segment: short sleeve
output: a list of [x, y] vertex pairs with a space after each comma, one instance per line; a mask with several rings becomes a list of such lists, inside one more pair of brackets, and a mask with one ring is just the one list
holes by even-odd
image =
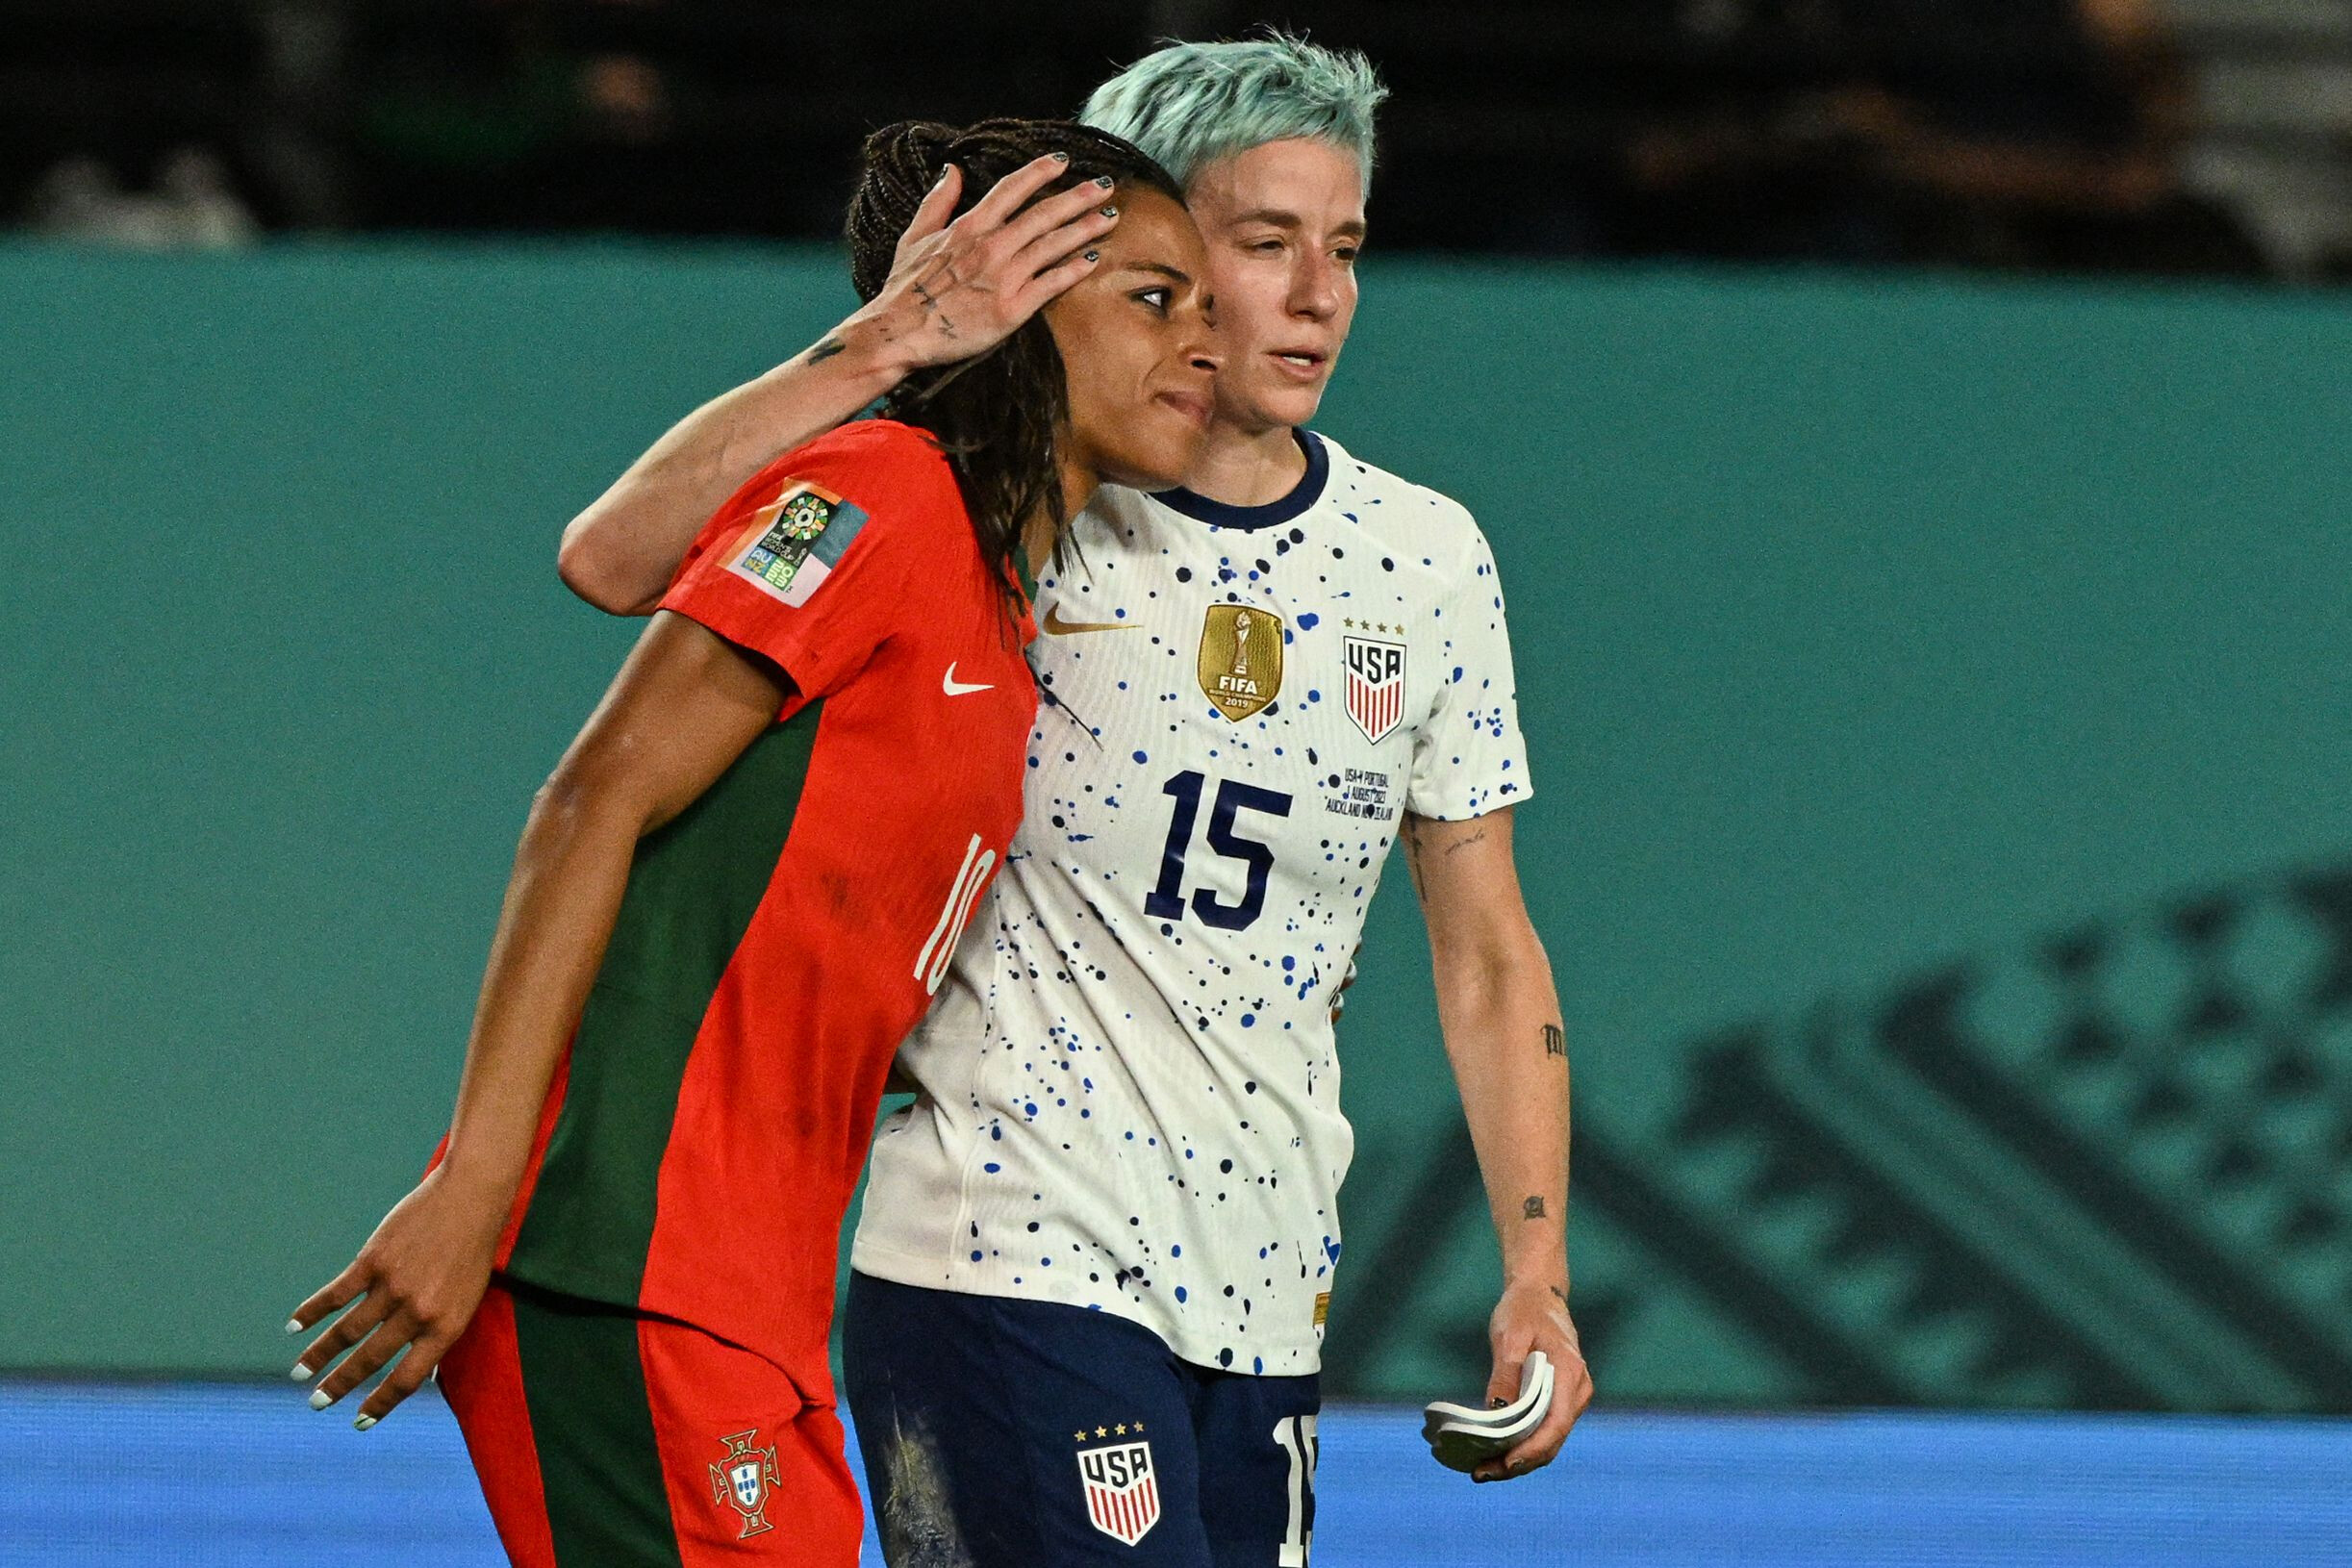
[[728, 642], [771, 659], [808, 695], [825, 695], [846, 683], [910, 614], [910, 589], [925, 534], [943, 524], [943, 508], [960, 520], [961, 510], [947, 462], [922, 433], [888, 421], [859, 421], [787, 453], [748, 481], [704, 526], [659, 607], [694, 620]]
[[1513, 669], [1501, 585], [1490, 547], [1483, 535], [1470, 523], [1471, 547], [1437, 608], [1434, 622], [1439, 652], [1438, 695], [1416, 737], [1406, 808], [1416, 816], [1444, 821], [1464, 821], [1526, 799], [1532, 794], [1524, 739], [1519, 726]]

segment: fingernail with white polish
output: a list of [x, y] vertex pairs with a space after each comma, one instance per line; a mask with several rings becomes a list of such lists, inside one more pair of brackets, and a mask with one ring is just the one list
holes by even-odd
[[357, 1417], [353, 1424], [355, 1430], [362, 1431], [367, 1430], [377, 1424], [377, 1418], [366, 1415]]
[[309, 1400], [310, 1407], [316, 1410], [323, 1410], [333, 1403], [333, 1398], [323, 1388], [313, 1392]]
[[290, 1318], [285, 1327], [284, 1332], [291, 1335], [299, 1333], [303, 1331], [303, 1326], [298, 1319]]
[[298, 1382], [308, 1380], [315, 1375], [313, 1369], [305, 1362], [296, 1362], [289, 1374], [291, 1379]]

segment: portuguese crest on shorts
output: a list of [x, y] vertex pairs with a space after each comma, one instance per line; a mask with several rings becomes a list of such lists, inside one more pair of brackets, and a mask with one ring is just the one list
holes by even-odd
[[1394, 731], [1402, 721], [1404, 705], [1406, 645], [1401, 641], [1403, 626], [1352, 621], [1344, 638], [1345, 676], [1345, 711], [1368, 742], [1378, 743]]
[[1080, 1448], [1076, 1455], [1090, 1520], [1096, 1529], [1129, 1546], [1135, 1546], [1160, 1518], [1160, 1502], [1151, 1448], [1140, 1422], [1075, 1434], [1082, 1444], [1093, 1440], [1096, 1446]]
[[719, 1439], [728, 1446], [724, 1458], [708, 1466], [715, 1503], [731, 1507], [743, 1520], [738, 1539], [747, 1538], [772, 1529], [764, 1512], [779, 1480], [775, 1446], [756, 1448], [757, 1428]]
[[1198, 656], [1198, 676], [1201, 691], [1227, 719], [1237, 721], [1260, 712], [1278, 695], [1282, 679], [1285, 626], [1281, 618], [1258, 607], [1234, 604], [1214, 604], [1207, 608]]

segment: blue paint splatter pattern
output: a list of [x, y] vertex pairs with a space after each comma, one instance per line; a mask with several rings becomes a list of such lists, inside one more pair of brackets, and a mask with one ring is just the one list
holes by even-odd
[[1329, 1291], [1342, 1249], [1337, 1195], [1353, 1151], [1329, 1010], [1404, 813], [1463, 821], [1530, 797], [1500, 580], [1486, 541], [1462, 506], [1354, 459], [1327, 440], [1323, 493], [1212, 522], [1138, 493], [1106, 489], [1075, 525], [1070, 566], [1040, 580], [1040, 609], [1081, 630], [1040, 637], [1030, 651], [1045, 699], [1031, 741], [1024, 822], [931, 1014], [900, 1055], [923, 1094], [883, 1127], [852, 1258], [861, 1271], [912, 1285], [1063, 1302], [1138, 1320], [1194, 1363], [1293, 1376], [1319, 1366], [1318, 1298]]

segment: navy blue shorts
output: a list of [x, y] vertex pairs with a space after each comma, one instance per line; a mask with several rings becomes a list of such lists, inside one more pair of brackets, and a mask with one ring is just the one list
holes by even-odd
[[1184, 1363], [1149, 1328], [1107, 1313], [1054, 1303], [915, 1288], [853, 1273], [843, 1322], [845, 1388], [866, 1469], [870, 1496], [890, 1568], [1059, 1568], [1063, 1565], [1121, 1564], [1143, 1568], [1304, 1568], [1312, 1530], [1319, 1378], [1244, 1375]]

